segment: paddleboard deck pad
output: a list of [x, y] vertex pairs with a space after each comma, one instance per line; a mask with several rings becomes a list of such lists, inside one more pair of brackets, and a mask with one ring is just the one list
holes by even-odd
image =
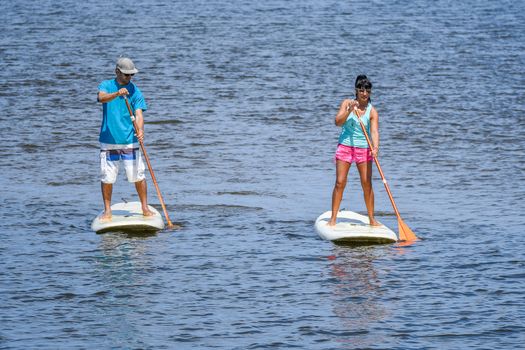
[[111, 206], [112, 214], [112, 218], [109, 220], [101, 220], [100, 218], [103, 213], [102, 211], [93, 221], [91, 226], [92, 230], [98, 233], [121, 231], [126, 232], [148, 232], [160, 230], [164, 228], [164, 222], [159, 212], [151, 206], [147, 206], [155, 214], [152, 216], [144, 216], [142, 210], [141, 202], [127, 202], [125, 203], [117, 203]]
[[315, 228], [321, 238], [331, 241], [338, 244], [378, 244], [393, 243], [397, 241], [397, 236], [394, 232], [384, 225], [378, 226], [370, 226], [368, 217], [351, 211], [339, 211], [337, 217], [337, 222], [335, 226], [328, 226], [327, 224], [331, 216], [331, 211], [327, 211], [319, 216], [316, 220], [315, 224]]

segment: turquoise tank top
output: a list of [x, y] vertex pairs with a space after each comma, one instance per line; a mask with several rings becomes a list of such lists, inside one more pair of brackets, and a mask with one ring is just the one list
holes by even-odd
[[[343, 124], [341, 133], [339, 137], [339, 144], [343, 144], [343, 145], [361, 148], [369, 148], [368, 144], [362, 130], [354, 110], [349, 115], [345, 123]], [[372, 104], [369, 102], [365, 111], [364, 115], [360, 118], [364, 125], [368, 135], [370, 136], [370, 112], [372, 108]]]

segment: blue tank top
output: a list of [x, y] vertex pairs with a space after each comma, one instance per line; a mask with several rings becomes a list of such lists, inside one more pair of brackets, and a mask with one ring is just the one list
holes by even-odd
[[[354, 110], [349, 115], [345, 123], [343, 124], [340, 136], [339, 137], [339, 144], [343, 144], [343, 145], [361, 148], [369, 148], [368, 144], [361, 128], [361, 127]], [[369, 102], [365, 111], [364, 115], [360, 118], [364, 125], [368, 135], [370, 136], [370, 112], [372, 108], [372, 104]]]

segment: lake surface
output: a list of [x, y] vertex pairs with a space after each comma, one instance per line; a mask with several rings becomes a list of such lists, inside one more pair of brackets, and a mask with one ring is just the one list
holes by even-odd
[[[0, 158], [4, 185], [0, 215], [0, 349], [517, 349], [525, 344], [525, 215], [525, 74], [525, 3], [516, 1], [282, 1], [152, 1], [137, 2], [20, 0], [3, 4], [0, 19], [0, 119], [4, 148]], [[379, 112], [381, 140], [380, 161], [404, 221], [422, 240], [408, 247], [393, 245], [342, 247], [320, 239], [312, 226], [317, 216], [329, 209], [335, 174], [333, 158], [339, 130], [332, 122], [341, 100], [352, 95], [355, 76], [365, 72], [374, 84], [372, 100]], [[96, 99], [98, 82], [114, 77], [114, 63], [121, 53], [132, 57], [140, 71], [134, 78], [147, 100], [145, 144], [172, 220], [183, 228], [147, 236], [118, 233], [96, 235], [89, 226], [102, 207], [98, 174], [98, 134], [102, 110]], [[376, 170], [374, 177], [377, 219], [397, 231], [396, 218]], [[352, 166], [342, 207], [363, 213], [365, 209], [356, 170]], [[122, 173], [114, 189], [113, 202], [138, 199]], [[153, 185], [149, 182], [150, 203], [160, 209]]]

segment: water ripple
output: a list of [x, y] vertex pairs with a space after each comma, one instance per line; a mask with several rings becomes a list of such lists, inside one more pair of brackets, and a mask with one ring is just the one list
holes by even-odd
[[[206, 1], [144, 2], [142, 10], [131, 4], [62, 2], [21, 0], [4, 4], [0, 24], [5, 34], [0, 41], [0, 108], [5, 150], [0, 167], [6, 183], [0, 213], [2, 267], [0, 271], [0, 348], [98, 348], [341, 349], [521, 348], [524, 339], [522, 291], [525, 283], [522, 235], [524, 231], [525, 164], [522, 150], [525, 90], [522, 70], [525, 61], [523, 3], [494, 1], [384, 3], [376, 0], [365, 3], [272, 0], [260, 3]], [[352, 96], [353, 79], [364, 72], [374, 81], [373, 102], [380, 114], [381, 146], [380, 161], [404, 220], [424, 240], [408, 248], [395, 245], [355, 247], [336, 246], [319, 239], [312, 226], [317, 215], [329, 209], [334, 178], [333, 152], [339, 131], [332, 123], [341, 99]], [[144, 235], [124, 233], [94, 234], [89, 225], [102, 208], [97, 163], [101, 106], [95, 102], [98, 83], [114, 75], [114, 60], [121, 54], [131, 55], [141, 71], [134, 78], [148, 100], [145, 143], [170, 215], [183, 228]], [[394, 229], [398, 223], [378, 174], [374, 173], [377, 217]], [[352, 167], [343, 204], [349, 210], [365, 213], [357, 172]], [[121, 175], [114, 189], [113, 201], [137, 199], [132, 185]], [[151, 182], [149, 202], [161, 208]]]

